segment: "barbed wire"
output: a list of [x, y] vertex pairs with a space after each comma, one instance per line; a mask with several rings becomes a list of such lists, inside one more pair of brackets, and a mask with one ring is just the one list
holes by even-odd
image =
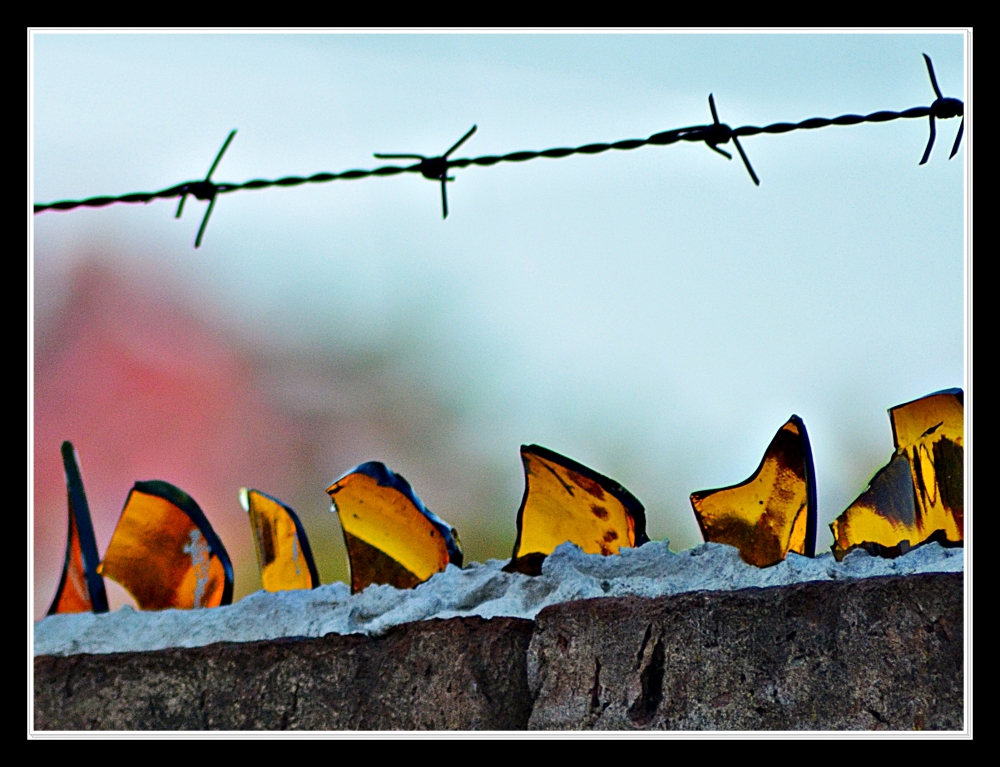
[[936, 136], [935, 120], [962, 117], [949, 158], [954, 157], [959, 148], [964, 130], [964, 104], [961, 100], [942, 96], [930, 57], [923, 54], [936, 99], [930, 106], [915, 107], [901, 111], [883, 110], [864, 115], [846, 114], [831, 118], [816, 117], [793, 123], [780, 122], [762, 126], [749, 125], [733, 128], [719, 120], [713, 94], [708, 96], [713, 122], [660, 132], [643, 139], [629, 139], [611, 142], [468, 158], [450, 159], [450, 155], [477, 131], [475, 125], [444, 154], [430, 157], [418, 154], [374, 154], [378, 159], [410, 159], [418, 161], [407, 166], [387, 165], [368, 170], [356, 169], [336, 173], [322, 172], [307, 176], [288, 176], [274, 180], [256, 179], [240, 183], [216, 183], [210, 179], [237, 132], [231, 130], [204, 179], [186, 182], [158, 191], [35, 204], [34, 213], [71, 210], [83, 207], [96, 208], [117, 204], [149, 203], [157, 199], [181, 198], [175, 216], [180, 219], [188, 195], [209, 203], [195, 240], [195, 248], [200, 247], [208, 222], [219, 194], [278, 187], [292, 187], [307, 184], [393, 176], [405, 173], [418, 173], [441, 184], [443, 219], [448, 217], [446, 184], [455, 178], [448, 173], [455, 168], [488, 167], [507, 162], [524, 162], [540, 158], [558, 159], [576, 155], [595, 155], [611, 150], [628, 151], [647, 146], [665, 146], [681, 142], [703, 142], [711, 149], [732, 160], [732, 154], [718, 147], [732, 141], [752, 181], [759, 186], [760, 182], [738, 138], [763, 134], [781, 134], [799, 130], [812, 130], [832, 126], [849, 126], [865, 123], [880, 123], [903, 119], [929, 118], [929, 138], [920, 165], [928, 161]]

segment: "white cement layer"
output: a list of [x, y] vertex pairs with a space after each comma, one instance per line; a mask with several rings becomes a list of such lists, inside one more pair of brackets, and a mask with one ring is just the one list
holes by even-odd
[[413, 590], [398, 590], [389, 586], [373, 586], [352, 597], [346, 584], [338, 582], [315, 589], [274, 593], [259, 591], [228, 607], [193, 610], [139, 611], [126, 607], [107, 614], [70, 614], [47, 617], [34, 625], [34, 655], [61, 655], [155, 650], [171, 647], [196, 647], [218, 642], [244, 642], [294, 636], [319, 637], [328, 634], [381, 634], [394, 625], [420, 620], [466, 616], [532, 618], [547, 605], [594, 597], [632, 595], [651, 597], [703, 590], [720, 591], [796, 583], [936, 572], [963, 572], [963, 548], [944, 548], [933, 542], [896, 559], [880, 559], [856, 549], [838, 564], [830, 553], [811, 559], [793, 554], [777, 566], [761, 569], [743, 563], [734, 547], [707, 543], [678, 554], [670, 551], [666, 540], [623, 551], [620, 556], [586, 555], [573, 544], [563, 544], [544, 562], [542, 576], [532, 577], [501, 572], [504, 562], [473, 563], [465, 569], [450, 566]]

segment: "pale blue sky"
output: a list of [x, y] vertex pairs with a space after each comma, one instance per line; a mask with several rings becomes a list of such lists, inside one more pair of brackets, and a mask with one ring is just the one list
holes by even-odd
[[[691, 491], [736, 483], [751, 475], [772, 435], [793, 412], [805, 419], [816, 459], [823, 549], [829, 543], [827, 527], [893, 450], [886, 408], [942, 388], [963, 385], [964, 147], [947, 161], [959, 121], [940, 122], [931, 161], [918, 167], [929, 130], [925, 119], [743, 139], [762, 186], [755, 188], [741, 165], [695, 144], [460, 170], [449, 188], [450, 218], [441, 221], [439, 187], [415, 175], [232, 194], [219, 199], [201, 250], [191, 248], [204, 205], [191, 200], [178, 223], [172, 201], [36, 216], [33, 227], [39, 290], [49, 290], [79, 254], [98, 245], [177, 274], [230, 323], [280, 344], [364, 346], [406, 329], [428, 340], [420, 354], [400, 359], [420, 380], [432, 380], [461, 403], [464, 435], [454, 449], [478, 451], [505, 471], [516, 500], [521, 484], [517, 445], [540, 443], [616, 477], [647, 505], [651, 534], [690, 546], [698, 538], [687, 499]], [[214, 177], [223, 182], [376, 166], [372, 152], [442, 152], [475, 123], [479, 130], [456, 155], [471, 156], [638, 137], [711, 120], [706, 97], [713, 91], [722, 120], [736, 126], [927, 105], [934, 99], [921, 54], [932, 56], [944, 95], [963, 97], [964, 37], [960, 34], [149, 35], [36, 34], [33, 38], [34, 200], [45, 201], [161, 188], [203, 175], [229, 130], [240, 130]], [[435, 511], [452, 521], [471, 511], [440, 508], [425, 498]]]

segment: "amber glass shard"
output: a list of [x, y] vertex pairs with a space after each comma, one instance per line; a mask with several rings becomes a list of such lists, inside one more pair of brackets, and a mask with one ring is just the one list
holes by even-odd
[[315, 588], [321, 584], [304, 528], [293, 510], [276, 499], [257, 490], [243, 488], [239, 491], [241, 504], [248, 513], [260, 568], [262, 587], [269, 592]]
[[451, 563], [461, 567], [463, 558], [457, 531], [426, 508], [403, 477], [392, 472], [381, 462], [368, 462], [358, 466], [326, 488], [342, 526], [348, 551], [352, 593], [358, 593], [371, 584], [388, 584], [400, 588], [411, 588], [425, 581]]
[[630, 492], [613, 480], [575, 461], [538, 445], [521, 446], [521, 455], [525, 476], [525, 490], [517, 517], [517, 536], [511, 562], [503, 569], [528, 574], [540, 574], [542, 560], [564, 541], [576, 544], [586, 553], [608, 555], [617, 554], [622, 547], [629, 548], [648, 542], [643, 506]]
[[832, 551], [841, 560], [852, 548], [861, 547], [873, 554], [889, 557], [897, 556], [922, 543], [934, 540], [946, 545], [960, 545], [964, 538], [964, 399], [962, 389], [950, 389], [889, 409], [896, 451], [889, 464], [877, 473], [865, 491], [831, 525], [835, 540]]
[[790, 551], [814, 557], [817, 523], [815, 475], [810, 444], [804, 424], [798, 416], [793, 415], [778, 431], [769, 445], [757, 470], [750, 478], [735, 486], [692, 493], [690, 499], [705, 541], [729, 544], [738, 548], [742, 559], [753, 566], [766, 567], [781, 562]]
[[71, 443], [66, 440], [61, 447], [67, 486], [69, 527], [64, 567], [59, 584], [48, 614], [87, 612], [108, 612], [108, 604], [104, 582], [98, 570], [100, 562], [87, 501], [83, 486], [77, 455]]
[[231, 604], [233, 592], [233, 572], [228, 554], [197, 503], [183, 491], [164, 481], [136, 482], [130, 492], [101, 567], [101, 572], [119, 583], [134, 597], [139, 608], [144, 610], [183, 609], [213, 607]]

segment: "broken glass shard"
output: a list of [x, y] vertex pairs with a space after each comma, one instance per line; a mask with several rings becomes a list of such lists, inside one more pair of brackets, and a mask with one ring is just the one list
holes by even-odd
[[538, 445], [521, 446], [521, 455], [525, 477], [525, 490], [517, 517], [517, 537], [511, 562], [503, 570], [534, 575], [541, 574], [541, 563], [556, 547], [565, 542], [574, 543], [586, 553], [608, 555], [617, 554], [622, 547], [629, 548], [648, 542], [644, 507], [631, 493], [615, 481], [571, 459]]
[[741, 559], [761, 568], [783, 561], [790, 551], [812, 557], [815, 553], [817, 514], [815, 475], [810, 444], [804, 423], [794, 414], [778, 431], [767, 448], [756, 472], [742, 483], [729, 487], [692, 493], [689, 498], [705, 541], [729, 544], [740, 550]]
[[379, 462], [367, 462], [356, 467], [330, 485], [327, 490], [333, 502], [331, 510], [337, 512], [343, 531], [348, 554], [352, 593], [358, 593], [371, 584], [388, 584], [402, 589], [412, 588], [445, 569], [449, 563], [462, 567], [463, 554], [456, 530], [425, 507], [406, 480]]
[[141, 610], [157, 610], [173, 608], [188, 609], [231, 604], [233, 592], [233, 572], [228, 554], [197, 503], [183, 491], [166, 482], [155, 480], [135, 483], [130, 492], [99, 571], [118, 582], [132, 595]]
[[270, 592], [316, 588], [321, 584], [304, 528], [293, 510], [278, 500], [257, 490], [241, 488], [239, 501], [248, 514], [258, 559], [263, 589]]
[[834, 537], [833, 552], [839, 561], [852, 549], [860, 547], [875, 555], [895, 557], [922, 543], [937, 541], [944, 545], [962, 545], [964, 538], [964, 398], [962, 389], [949, 389], [891, 408], [889, 412], [896, 451], [889, 463], [874, 476], [868, 487], [831, 525]]
[[61, 448], [67, 486], [69, 523], [64, 567], [55, 596], [47, 614], [89, 612], [101, 613], [109, 611], [104, 581], [98, 570], [100, 562], [77, 455], [72, 443], [64, 441]]

